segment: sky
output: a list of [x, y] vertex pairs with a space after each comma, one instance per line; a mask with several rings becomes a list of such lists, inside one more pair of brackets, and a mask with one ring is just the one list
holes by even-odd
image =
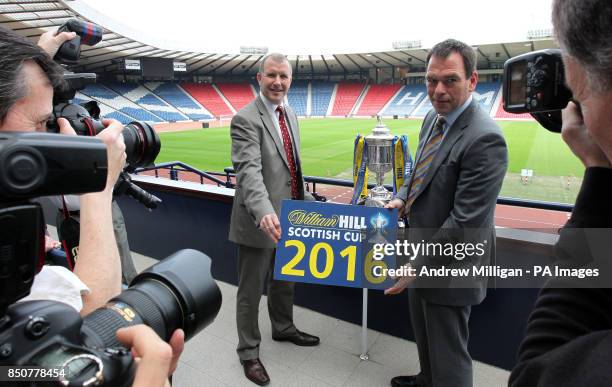
[[468, 0], [458, 1], [438, 0], [402, 1], [380, 0], [303, 0], [298, 2], [289, 0], [273, 3], [256, 0], [170, 0], [76, 0], [85, 3], [113, 21], [137, 32], [140, 38], [151, 39], [142, 43], [158, 43], [159, 48], [237, 54], [241, 46], [260, 46], [287, 54], [309, 54], [316, 55], [384, 51], [392, 50], [392, 41], [421, 40], [423, 48], [428, 48], [437, 42], [449, 38], [460, 39], [471, 45], [505, 42], [525, 41], [529, 29], [551, 28], [550, 16], [551, 0]]

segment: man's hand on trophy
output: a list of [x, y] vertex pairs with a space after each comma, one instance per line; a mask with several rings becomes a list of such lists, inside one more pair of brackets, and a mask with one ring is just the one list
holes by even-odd
[[399, 294], [416, 279], [416, 275], [413, 274], [415, 270], [410, 270], [411, 268], [410, 264], [408, 263], [404, 266], [406, 270], [403, 272], [408, 273], [404, 276], [398, 277], [393, 277], [396, 281], [394, 285], [384, 291], [384, 295], [394, 295]]
[[403, 214], [405, 203], [404, 201], [398, 198], [395, 198], [385, 205], [385, 208], [387, 208], [391, 210], [397, 208], [398, 210], [398, 217], [401, 218]]
[[265, 233], [276, 243], [277, 243], [281, 236], [281, 230], [280, 223], [276, 214], [272, 213], [273, 214], [268, 214], [263, 217], [260, 222], [259, 228]]

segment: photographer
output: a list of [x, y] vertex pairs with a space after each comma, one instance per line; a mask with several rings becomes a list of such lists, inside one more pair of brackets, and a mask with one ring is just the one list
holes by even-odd
[[[108, 159], [108, 171], [106, 187], [103, 191], [81, 195], [80, 249], [79, 258], [72, 273], [65, 269], [50, 275], [65, 279], [60, 291], [56, 293], [57, 284], [44, 280], [45, 269], [38, 275], [31, 290], [30, 299], [45, 299], [65, 302], [76, 294], [76, 298], [82, 297], [82, 305], [70, 303], [84, 315], [102, 306], [110, 299], [120, 294], [121, 286], [121, 267], [111, 219], [111, 206], [113, 187], [125, 164], [126, 155], [122, 132], [123, 126], [115, 120], [102, 120], [106, 128], [97, 137], [106, 143]], [[62, 69], [42, 49], [10, 30], [0, 27], [0, 131], [46, 131], [46, 124], [52, 113], [53, 89], [63, 85]], [[167, 374], [174, 370], [178, 358], [183, 349], [184, 337], [180, 328], [174, 332], [169, 345], [165, 343], [147, 327], [140, 325], [118, 333], [118, 339], [142, 358], [133, 385], [163, 385]], [[61, 134], [75, 135], [74, 131], [65, 119], [58, 119]], [[70, 34], [63, 34], [56, 37], [47, 34], [48, 41], [58, 45], [68, 39]], [[149, 373], [153, 367], [157, 372]]]
[[[583, 183], [570, 219], [562, 230], [556, 249], [556, 256], [562, 260], [578, 262], [593, 253], [591, 249], [596, 246], [609, 247], [612, 225], [612, 105], [612, 3], [607, 0], [555, 0], [553, 6], [553, 24], [562, 51], [567, 83], [580, 107], [571, 101], [563, 113], [562, 137], [586, 168]], [[527, 332], [519, 351], [519, 360], [511, 374], [509, 384], [513, 386], [556, 386], [563, 385], [608, 386], [612, 384], [612, 372], [609, 366], [612, 359], [612, 291], [608, 288], [572, 288], [572, 282], [556, 280], [550, 282], [542, 289], [528, 323]], [[610, 255], [607, 247], [602, 262], [609, 263]], [[597, 232], [585, 230], [598, 228]]]
[[[109, 171], [105, 191], [82, 195], [80, 257], [74, 269], [74, 273], [85, 287], [81, 286], [73, 279], [67, 279], [76, 286], [71, 290], [81, 292], [82, 300], [82, 316], [103, 305], [106, 301], [120, 293], [121, 287], [121, 268], [112, 227], [111, 210], [112, 191], [117, 178], [125, 163], [125, 147], [121, 133], [123, 126], [117, 121], [107, 120], [103, 123], [108, 127], [98, 137], [104, 141], [108, 150]], [[51, 117], [52, 108], [53, 88], [63, 85], [62, 69], [52, 61], [50, 57], [38, 47], [10, 30], [2, 30], [0, 34], [0, 80], [0, 131], [46, 131], [46, 122]], [[31, 299], [53, 297], [53, 285], [46, 282], [50, 286], [33, 285]], [[76, 134], [65, 119], [58, 119], [61, 134]], [[64, 272], [61, 277], [71, 277]], [[70, 287], [66, 285], [65, 290], [69, 291]], [[72, 296], [67, 293], [67, 300]], [[41, 283], [43, 277], [36, 282]]]
[[[117, 243], [121, 263], [122, 283], [128, 285], [137, 275], [130, 249], [123, 214], [117, 202], [114, 199], [111, 204], [114, 236]], [[80, 204], [78, 195], [48, 197], [59, 210], [56, 220], [58, 228], [58, 233], [62, 240], [65, 236], [61, 236], [60, 226], [65, 219], [69, 216], [78, 222], [79, 218]], [[54, 31], [49, 31], [41, 35], [37, 44], [40, 47], [53, 58], [63, 43], [72, 39], [76, 36], [76, 32], [61, 32], [56, 34]]]

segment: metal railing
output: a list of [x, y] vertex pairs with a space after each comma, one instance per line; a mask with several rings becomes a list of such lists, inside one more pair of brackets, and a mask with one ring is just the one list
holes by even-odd
[[[153, 167], [141, 168], [137, 169], [136, 173], [147, 171], [155, 171], [155, 176], [159, 177], [158, 169], [168, 169], [172, 180], [178, 180], [179, 172], [190, 172], [200, 176], [200, 183], [203, 184], [205, 179], [213, 182], [219, 186], [223, 186], [229, 188], [234, 188], [235, 169], [231, 167], [225, 167], [223, 173], [215, 172], [205, 172], [178, 161], [161, 163]], [[498, 197], [497, 204], [529, 208], [568, 212], [572, 211], [573, 205], [569, 204], [536, 200], [505, 197]], [[321, 184], [352, 188], [354, 183], [350, 180], [310, 176], [304, 176], [304, 179], [307, 184], [312, 184], [312, 189], [307, 188], [309, 192], [316, 193], [316, 185]], [[392, 185], [384, 185], [387, 189], [392, 190]], [[368, 188], [374, 187], [374, 183], [369, 183]], [[225, 180], [220, 179], [216, 176], [224, 176]]]
[[225, 176], [225, 174], [210, 172], [205, 172], [179, 161], [173, 161], [158, 164], [154, 166], [142, 168], [138, 168], [135, 172], [135, 174], [148, 171], [155, 171], [155, 177], [159, 177], [159, 170], [163, 170], [165, 169], [169, 170], [170, 179], [177, 181], [179, 180], [179, 172], [188, 172], [193, 173], [199, 176], [201, 184], [204, 184], [205, 179], [217, 184], [217, 186], [222, 186], [230, 188], [234, 187], [227, 184], [229, 183], [215, 176]]

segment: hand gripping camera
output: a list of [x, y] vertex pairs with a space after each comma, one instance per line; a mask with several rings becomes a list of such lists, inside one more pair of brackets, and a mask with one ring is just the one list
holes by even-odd
[[40, 133], [0, 133], [0, 261], [0, 366], [14, 366], [61, 367], [60, 384], [68, 386], [127, 386], [132, 384], [135, 368], [131, 353], [116, 340], [115, 334], [118, 328], [143, 323], [151, 327], [161, 338], [168, 340], [175, 329], [182, 328], [188, 340], [213, 321], [221, 307], [221, 294], [210, 273], [211, 262], [209, 257], [195, 250], [182, 250], [161, 261], [136, 277], [128, 289], [102, 307], [82, 319], [73, 308], [60, 302], [46, 301], [15, 302], [29, 294], [36, 273], [40, 268], [44, 258], [44, 220], [40, 205], [27, 199], [42, 195], [71, 194], [100, 191], [105, 188], [107, 165], [106, 149], [103, 141], [93, 138]]

